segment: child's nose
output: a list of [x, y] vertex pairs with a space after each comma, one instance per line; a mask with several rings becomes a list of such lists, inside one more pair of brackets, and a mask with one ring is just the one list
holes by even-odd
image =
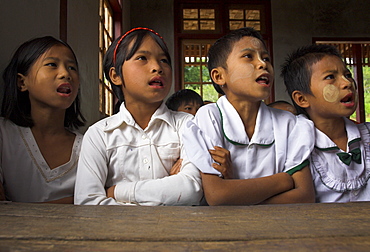
[[160, 64], [158, 63], [154, 63], [152, 67], [152, 73], [159, 72], [157, 73], [162, 74], [163, 72], [163, 70]]
[[342, 87], [345, 89], [349, 89], [353, 87], [354, 85], [353, 80], [346, 78], [348, 77], [342, 76], [343, 81], [342, 82]]
[[72, 78], [69, 70], [68, 67], [61, 66], [60, 69], [59, 74], [59, 78], [65, 78], [69, 80], [73, 79]]

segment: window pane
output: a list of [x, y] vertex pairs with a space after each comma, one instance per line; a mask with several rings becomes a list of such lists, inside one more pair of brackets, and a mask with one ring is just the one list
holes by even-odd
[[188, 20], [184, 20], [183, 25], [184, 23], [184, 30], [198, 30], [198, 21], [194, 20], [195, 21]]
[[214, 9], [200, 9], [200, 19], [215, 19], [215, 13]]
[[192, 65], [186, 65], [184, 68], [184, 81], [187, 82], [200, 82], [201, 78], [200, 77], [200, 66]]
[[236, 19], [243, 20], [244, 18], [243, 14], [243, 10], [242, 9], [238, 10], [240, 9], [230, 9], [229, 12], [229, 19]]
[[246, 24], [247, 27], [253, 27], [255, 30], [260, 31], [260, 21], [247, 21]]
[[203, 65], [202, 66], [202, 82], [211, 82], [210, 75], [209, 77], [209, 72], [207, 66]]
[[216, 102], [218, 99], [218, 94], [216, 90], [214, 88], [212, 84], [205, 84], [201, 87], [203, 87], [203, 100], [206, 101]]
[[201, 20], [200, 23], [200, 30], [215, 30], [215, 21]]
[[247, 20], [260, 20], [260, 11], [258, 10], [245, 10], [245, 15]]
[[198, 9], [183, 9], [183, 18], [186, 19], [198, 19]]
[[231, 21], [229, 22], [230, 26], [230, 30], [234, 30], [244, 27], [244, 21]]

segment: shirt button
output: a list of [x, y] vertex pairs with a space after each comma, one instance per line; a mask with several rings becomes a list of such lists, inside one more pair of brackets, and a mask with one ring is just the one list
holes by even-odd
[[148, 159], [145, 158], [143, 161], [145, 165], [146, 164], [148, 163]]
[[147, 138], [146, 135], [142, 135], [142, 139], [145, 140]]

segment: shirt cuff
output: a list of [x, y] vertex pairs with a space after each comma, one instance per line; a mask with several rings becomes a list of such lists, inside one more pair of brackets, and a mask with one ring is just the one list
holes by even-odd
[[136, 183], [138, 182], [122, 182], [118, 184], [117, 184], [114, 191], [114, 194], [116, 201], [124, 203], [131, 203], [135, 204], [137, 203], [135, 197], [135, 191]]

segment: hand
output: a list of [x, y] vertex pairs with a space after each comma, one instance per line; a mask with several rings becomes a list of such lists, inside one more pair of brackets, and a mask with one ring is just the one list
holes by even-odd
[[230, 153], [229, 151], [221, 147], [217, 146], [213, 147], [216, 149], [212, 150], [209, 150], [210, 153], [212, 157], [216, 163], [213, 163], [212, 166], [214, 168], [220, 172], [221, 172], [224, 178], [227, 179], [231, 179], [234, 177], [233, 174], [233, 170], [231, 158]]
[[111, 198], [115, 199], [115, 194], [114, 196], [115, 186], [116, 188], [115, 184], [114, 186], [107, 188], [106, 191], [107, 198]]
[[182, 159], [178, 159], [171, 169], [170, 171], [170, 175], [174, 175], [180, 172], [182, 164]]

